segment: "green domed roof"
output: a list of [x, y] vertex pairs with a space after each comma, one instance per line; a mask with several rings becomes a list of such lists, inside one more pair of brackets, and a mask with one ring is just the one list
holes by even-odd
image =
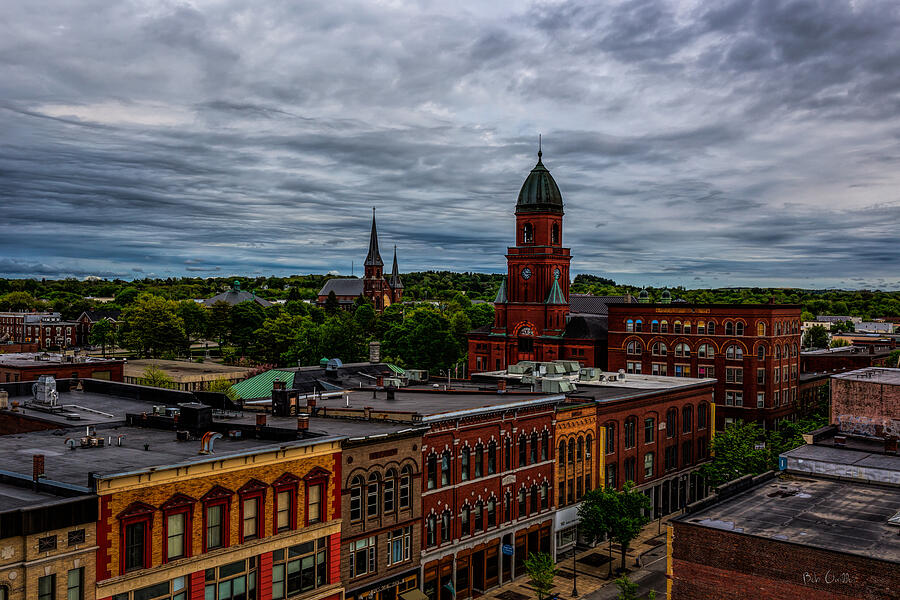
[[516, 212], [556, 212], [561, 214], [563, 210], [563, 200], [558, 186], [550, 173], [543, 164], [541, 160], [542, 152], [538, 151], [538, 161], [523, 184], [518, 197]]

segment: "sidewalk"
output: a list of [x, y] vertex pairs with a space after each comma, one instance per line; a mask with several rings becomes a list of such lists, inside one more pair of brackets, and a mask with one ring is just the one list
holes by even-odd
[[[619, 544], [612, 543], [612, 559], [613, 579], [607, 579], [610, 567], [609, 562], [609, 551], [610, 545], [607, 541], [591, 549], [580, 551], [577, 556], [577, 589], [579, 599], [590, 595], [594, 599], [604, 597], [609, 594], [597, 594], [606, 586], [612, 586], [612, 590], [617, 590], [613, 581], [616, 577], [615, 570], [620, 567], [621, 555]], [[640, 568], [636, 563], [637, 558], [662, 546], [662, 556], [665, 555], [665, 539], [667, 518], [663, 518], [661, 522], [654, 521], [645, 527], [639, 535], [630, 545], [626, 555], [626, 568], [631, 572]], [[538, 592], [530, 585], [528, 575], [522, 575], [500, 587], [495, 588], [484, 594], [483, 598], [487, 600], [536, 600]], [[573, 562], [571, 554], [557, 563], [557, 572], [551, 594], [558, 594], [561, 600], [570, 600], [573, 596]], [[657, 600], [664, 600], [664, 594], [659, 594]]]

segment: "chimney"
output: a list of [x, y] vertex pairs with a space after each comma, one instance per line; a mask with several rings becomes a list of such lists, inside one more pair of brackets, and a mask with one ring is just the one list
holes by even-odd
[[258, 427], [262, 427], [266, 426], [267, 420], [267, 415], [263, 413], [256, 415], [256, 426]]
[[306, 432], [309, 427], [309, 415], [304, 415], [302, 414], [297, 417], [297, 432]]
[[317, 401], [315, 397], [309, 397], [311, 398], [307, 398], [307, 406], [311, 408], [313, 408], [317, 406]]
[[885, 438], [884, 445], [885, 453], [894, 454], [898, 453], [898, 438]]
[[389, 388], [386, 392], [386, 399], [389, 401], [393, 401], [395, 398], [395, 391], [393, 388]]
[[507, 381], [506, 380], [501, 378], [497, 382], [497, 388], [498, 392], [502, 392], [506, 390], [507, 385]]
[[41, 454], [33, 454], [33, 480], [36, 484], [39, 480], [39, 479], [45, 476], [45, 455]]
[[286, 388], [286, 382], [279, 379], [275, 379], [273, 382], [273, 390], [285, 390]]
[[384, 386], [384, 376], [382, 375], [378, 375], [376, 381], [376, 386], [380, 388]]

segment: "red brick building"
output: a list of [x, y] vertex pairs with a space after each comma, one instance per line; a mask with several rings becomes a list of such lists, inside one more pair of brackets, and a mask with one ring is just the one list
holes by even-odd
[[839, 372], [868, 367], [890, 367], [895, 365], [890, 364], [891, 347], [859, 346], [854, 345], [830, 349], [812, 350], [801, 352], [800, 367], [801, 373], [824, 372]]
[[52, 349], [69, 348], [77, 345], [77, 323], [62, 320], [59, 313], [37, 313], [5, 312], [0, 314], [0, 342], [7, 341], [18, 343], [30, 343], [37, 344], [38, 348], [43, 350]]
[[900, 369], [877, 368], [871, 367], [831, 376], [831, 424], [838, 425], [841, 432], [850, 435], [896, 439], [900, 438]]
[[622, 304], [609, 306], [609, 369], [635, 373], [716, 378], [716, 427], [720, 429], [737, 419], [760, 422], [767, 428], [776, 427], [779, 420], [794, 419], [798, 397], [800, 329], [800, 306], [767, 304], [753, 305], [675, 304]]
[[606, 322], [599, 314], [582, 315], [573, 313], [570, 306], [569, 283], [570, 249], [562, 246], [563, 199], [558, 186], [542, 162], [539, 150], [538, 161], [521, 188], [515, 210], [516, 224], [515, 245], [507, 249], [508, 273], [494, 301], [495, 317], [492, 326], [469, 332], [469, 372], [499, 371], [520, 361], [551, 361], [559, 359], [576, 360], [588, 366], [605, 366]]
[[116, 359], [98, 359], [90, 357], [64, 357], [58, 354], [43, 354], [21, 353], [19, 354], [0, 354], [0, 383], [37, 380], [41, 375], [50, 375], [57, 379], [65, 379], [69, 378], [78, 379], [87, 378], [123, 382], [124, 361]]

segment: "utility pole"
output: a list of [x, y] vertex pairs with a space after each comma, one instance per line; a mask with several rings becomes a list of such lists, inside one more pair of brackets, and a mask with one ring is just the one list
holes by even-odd
[[575, 532], [573, 550], [573, 584], [572, 597], [573, 599], [578, 598], [577, 581], [577, 548], [578, 538], [577, 521], [575, 527]]

